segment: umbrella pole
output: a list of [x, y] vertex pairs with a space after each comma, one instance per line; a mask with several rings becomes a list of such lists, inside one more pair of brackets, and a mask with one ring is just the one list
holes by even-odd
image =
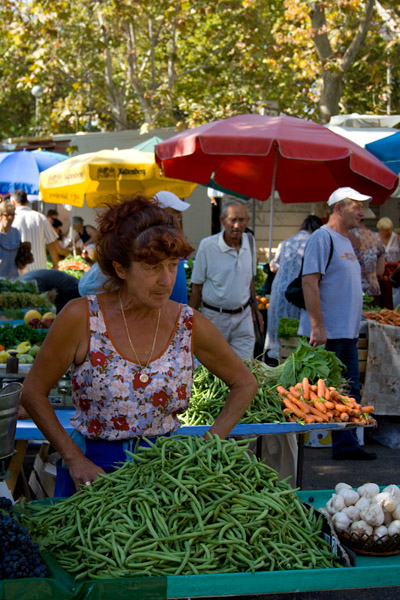
[[273, 231], [274, 209], [275, 187], [278, 162], [279, 156], [278, 150], [279, 149], [275, 148], [275, 155], [273, 173], [271, 189], [271, 198], [270, 212], [269, 235], [269, 245], [268, 262], [270, 263], [272, 259], [272, 237]]

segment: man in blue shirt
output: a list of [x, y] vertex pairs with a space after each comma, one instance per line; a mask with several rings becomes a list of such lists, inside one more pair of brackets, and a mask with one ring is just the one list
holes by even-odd
[[[336, 189], [329, 198], [328, 203], [330, 214], [328, 222], [310, 236], [305, 247], [302, 284], [306, 310], [301, 311], [298, 334], [307, 337], [311, 346], [325, 345], [326, 350], [334, 352], [347, 368], [346, 376], [350, 386], [349, 395], [360, 401], [360, 382], [357, 344], [362, 313], [362, 291], [360, 266], [348, 236], [351, 229], [359, 225], [371, 197], [364, 195], [349, 187]], [[367, 452], [360, 447], [355, 429], [350, 429], [343, 431], [332, 431], [332, 457], [336, 460], [374, 460], [377, 454]], [[329, 262], [331, 243], [333, 247], [333, 253]]]

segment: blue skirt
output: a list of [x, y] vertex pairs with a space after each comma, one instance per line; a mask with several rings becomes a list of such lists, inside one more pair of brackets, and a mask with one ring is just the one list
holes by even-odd
[[[87, 458], [100, 467], [107, 473], [111, 472], [122, 463], [129, 459], [126, 450], [133, 450], [139, 439], [139, 446], [149, 446], [145, 439], [138, 437], [121, 441], [91, 440], [83, 437], [78, 431], [74, 430], [71, 435], [71, 437], [79, 447]], [[61, 459], [57, 464], [57, 471], [54, 494], [54, 497], [69, 497], [77, 491], [75, 484], [64, 462]], [[145, 438], [154, 444], [156, 440], [156, 437]], [[165, 438], [169, 435], [165, 433]]]

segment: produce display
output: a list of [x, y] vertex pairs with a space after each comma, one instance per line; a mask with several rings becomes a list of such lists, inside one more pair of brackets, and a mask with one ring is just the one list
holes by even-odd
[[[205, 367], [201, 365], [195, 369], [189, 406], [185, 413], [179, 416], [179, 420], [186, 425], [195, 425], [212, 424], [224, 406], [229, 389], [223, 382]], [[255, 360], [246, 362], [259, 383], [257, 394], [241, 419], [239, 423], [283, 422], [282, 405], [277, 392], [273, 384], [269, 385], [269, 379], [273, 370], [260, 361]]]
[[362, 406], [353, 398], [342, 394], [332, 386], [327, 387], [323, 379], [318, 379], [317, 384], [310, 384], [308, 378], [304, 377], [302, 382], [290, 387], [288, 391], [278, 384], [277, 391], [285, 407], [283, 413], [288, 421], [305, 423], [348, 422], [358, 423], [362, 425], [375, 424], [375, 420], [369, 415], [374, 411], [374, 406]]
[[380, 310], [375, 310], [363, 311], [363, 314], [367, 320], [373, 320], [378, 322], [378, 323], [395, 326], [400, 326], [400, 312], [398, 309], [394, 310], [384, 308]]
[[62, 271], [79, 279], [83, 276], [83, 274], [89, 270], [90, 266], [83, 258], [79, 257], [74, 258], [72, 255], [68, 255], [66, 258], [58, 263], [58, 268]]
[[0, 497], [0, 579], [16, 579], [30, 577], [46, 577], [46, 568], [40, 556], [38, 544], [33, 542], [31, 537], [26, 529], [21, 527], [19, 522], [14, 517], [12, 511], [12, 505], [11, 501], [4, 497]]
[[0, 310], [14, 308], [40, 308], [51, 309], [52, 305], [47, 296], [46, 293], [40, 294], [39, 293], [25, 292], [5, 291], [0, 293]]
[[0, 327], [0, 364], [5, 363], [11, 351], [17, 353], [20, 364], [29, 364], [33, 362], [34, 358], [39, 350], [39, 347], [47, 334], [47, 330], [38, 330], [24, 324], [14, 326], [6, 323]]
[[[341, 389], [346, 383], [341, 373], [345, 367], [333, 352], [327, 351], [321, 346], [316, 348], [312, 347], [306, 342], [305, 338], [301, 338], [296, 349], [286, 361], [275, 367], [270, 366], [259, 360], [245, 361], [258, 381], [258, 392], [240, 421], [241, 424], [258, 423], [275, 423], [284, 422], [288, 419], [282, 410], [286, 408], [278, 391], [278, 386], [288, 389], [307, 377], [312, 384], [320, 378], [325, 380], [327, 386], [335, 386]], [[185, 425], [209, 425], [213, 423], [224, 405], [228, 388], [221, 380], [203, 366], [198, 366], [195, 371], [189, 406], [186, 412], [179, 416], [179, 420]]]
[[326, 504], [325, 510], [332, 520], [335, 529], [341, 535], [352, 545], [357, 545], [355, 549], [379, 552], [389, 548], [400, 553], [400, 489], [395, 483], [385, 487], [381, 490], [377, 484], [368, 482], [355, 489], [347, 483], [338, 483], [335, 487], [335, 491]]
[[288, 339], [293, 337], [297, 337], [297, 333], [299, 325], [299, 321], [297, 319], [293, 318], [286, 317], [282, 317], [279, 322], [277, 333], [277, 339]]
[[269, 300], [268, 298], [264, 296], [256, 295], [257, 307], [259, 310], [263, 310], [268, 309], [269, 305]]
[[207, 441], [201, 437], [161, 437], [147, 448], [136, 446], [134, 453], [128, 453], [132, 460], [109, 474], [100, 474], [97, 480], [68, 499], [60, 500], [52, 505], [23, 505], [17, 508], [24, 524], [39, 543], [40, 548], [52, 553], [60, 564], [77, 579], [90, 578], [157, 576], [330, 568], [341, 567], [340, 559], [334, 555], [331, 547], [320, 535], [323, 522], [323, 516], [300, 502], [295, 492], [286, 481], [280, 481], [277, 472], [248, 454], [248, 441], [222, 440], [217, 436]]
[[36, 329], [42, 329], [40, 328], [48, 329], [52, 324], [57, 315], [53, 312], [49, 311], [42, 315], [38, 310], [31, 309], [25, 313], [24, 318], [25, 324]]

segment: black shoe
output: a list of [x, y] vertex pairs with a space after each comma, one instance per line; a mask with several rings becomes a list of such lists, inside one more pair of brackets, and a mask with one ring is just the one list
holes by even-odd
[[377, 458], [377, 454], [373, 452], [368, 452], [362, 448], [358, 449], [332, 456], [333, 460], [363, 460], [365, 461], [370, 460], [374, 460]]

